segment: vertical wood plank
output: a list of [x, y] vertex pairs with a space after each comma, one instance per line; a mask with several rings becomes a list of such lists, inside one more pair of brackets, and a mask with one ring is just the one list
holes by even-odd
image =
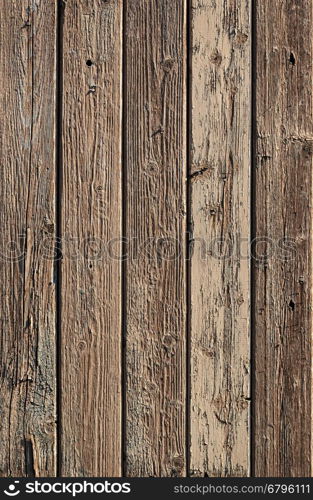
[[256, 0], [256, 158], [255, 180], [256, 184], [255, 215], [256, 237], [260, 240], [255, 250], [255, 312], [254, 319], [256, 331], [255, 360], [255, 414], [254, 421], [255, 475], [260, 476], [310, 476], [312, 463], [311, 447], [312, 437], [311, 407], [312, 403], [312, 281], [312, 161], [313, 139], [312, 100], [312, 66], [313, 54], [312, 43], [313, 31], [312, 0], [290, 0], [284, 1]]
[[55, 350], [55, 293], [53, 256], [55, 211], [54, 207], [55, 173], [55, 44], [56, 22], [55, 2], [18, 0], [1, 1], [0, 16], [0, 72], [1, 92], [0, 96], [1, 116], [0, 126], [1, 148], [0, 216], [1, 226], [0, 261], [0, 314], [1, 322], [0, 345], [0, 476], [52, 476], [56, 473], [55, 446], [56, 395]]
[[190, 475], [198, 476], [247, 476], [249, 472], [250, 351], [249, 326], [249, 264], [247, 243], [250, 236], [250, 93], [251, 79], [250, 56], [251, 36], [250, 1], [225, 0], [216, 2], [212, 0], [191, 0], [191, 111], [190, 186], [193, 250], [191, 260], [191, 375]]
[[63, 24], [63, 169], [62, 224], [63, 251], [62, 274], [61, 408], [62, 420], [61, 438], [62, 476], [119, 476], [121, 472], [121, 270], [120, 256], [121, 218], [121, 39], [122, 1], [84, 0], [68, 0], [64, 3]]
[[126, 188], [126, 233], [128, 244], [128, 255], [126, 263], [126, 309], [127, 317], [126, 362], [127, 385], [126, 400], [126, 476], [180, 476], [185, 474], [185, 439], [186, 357], [185, 256], [185, 234], [186, 218], [185, 195], [186, 160], [186, 122], [185, 118], [186, 84], [186, 25], [185, 0], [126, 0], [125, 37], [126, 62], [125, 73], [125, 156], [127, 177]]

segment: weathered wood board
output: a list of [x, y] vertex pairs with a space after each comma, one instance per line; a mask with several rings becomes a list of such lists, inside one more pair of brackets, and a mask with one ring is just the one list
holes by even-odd
[[250, 468], [249, 438], [250, 378], [250, 323], [249, 318], [250, 296], [250, 267], [247, 243], [250, 237], [250, 141], [251, 119], [251, 1], [247, 0], [242, 2], [202, 0], [193, 0], [191, 14], [191, 62], [190, 81], [191, 103], [190, 165], [191, 237], [193, 247], [191, 261], [191, 303], [190, 307], [191, 325], [191, 414], [190, 475], [229, 476], [248, 476]]
[[255, 225], [255, 236], [259, 241], [255, 250], [254, 288], [255, 292], [254, 315], [255, 348], [254, 353], [254, 430], [253, 439], [255, 452], [254, 471], [257, 476], [310, 476], [312, 464], [312, 282], [312, 162], [313, 140], [312, 91], [313, 29], [313, 4], [311, 0], [298, 1], [294, 0], [283, 1], [257, 0], [255, 5], [256, 41], [256, 106]]
[[119, 476], [121, 472], [121, 408], [122, 404], [121, 369], [121, 254], [120, 250], [121, 228], [121, 122], [122, 4], [120, 0], [112, 2], [75, 0], [67, 0], [63, 10], [63, 57], [62, 182], [61, 221], [63, 245], [63, 258], [61, 268], [61, 437], [61, 474], [67, 476]]
[[125, 166], [126, 234], [129, 254], [125, 264], [126, 282], [126, 395], [125, 434], [126, 476], [180, 476], [186, 473], [185, 453], [186, 385], [186, 276], [185, 271], [186, 185], [186, 2], [181, 0], [127, 0], [124, 24], [125, 47], [124, 88]]
[[1, 235], [0, 252], [0, 318], [1, 322], [0, 345], [0, 476], [53, 476], [56, 472], [56, 424], [55, 315], [55, 292], [53, 255], [55, 228], [55, 66], [56, 12], [55, 3], [38, 0], [32, 4], [25, 0], [1, 1], [0, 18], [0, 80], [1, 84], [0, 101], [1, 116], [0, 123], [0, 152], [1, 162], [0, 207]]

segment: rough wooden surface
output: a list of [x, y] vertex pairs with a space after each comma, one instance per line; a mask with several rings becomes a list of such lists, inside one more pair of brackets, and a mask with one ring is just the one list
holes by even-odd
[[62, 285], [61, 394], [61, 473], [65, 476], [119, 476], [121, 472], [121, 283], [120, 243], [109, 245], [110, 241], [121, 238], [121, 36], [122, 1], [82, 0], [68, 0], [64, 3], [63, 22], [63, 171], [62, 214], [63, 257], [61, 273]]
[[[312, 476], [312, 308], [313, 0], [0, 0], [0, 223], [0, 476], [165, 476]], [[55, 234], [62, 236], [61, 264], [54, 262]], [[249, 252], [250, 226], [255, 239], [250, 276]], [[249, 156], [253, 128], [253, 159]], [[188, 241], [191, 261], [185, 260]], [[250, 399], [253, 411], [250, 430]]]
[[125, 129], [126, 149], [125, 153], [126, 185], [126, 235], [129, 241], [126, 268], [126, 311], [127, 315], [126, 360], [127, 391], [126, 396], [126, 474], [130, 476], [179, 476], [185, 474], [185, 413], [186, 383], [185, 340], [186, 336], [185, 315], [185, 234], [186, 218], [185, 195], [186, 159], [185, 77], [186, 51], [186, 25], [185, 2], [180, 0], [126, 0], [125, 35], [126, 64], [125, 71]]
[[[256, 476], [311, 476], [311, 452], [312, 430], [311, 402], [312, 398], [312, 351], [311, 347], [312, 329], [312, 275], [311, 264], [312, 242], [312, 161], [313, 139], [312, 102], [312, 68], [313, 4], [311, 0], [295, 1], [256, 0], [256, 76], [256, 163], [255, 182], [256, 186], [255, 209], [256, 237], [267, 238], [267, 243], [258, 245], [255, 255], [268, 254], [268, 259], [259, 259], [255, 263], [255, 325], [256, 339], [255, 354], [254, 395], [255, 409], [254, 426], [255, 470]], [[286, 243], [278, 243], [286, 238]]]
[[249, 261], [247, 257], [247, 243], [250, 233], [250, 128], [251, 110], [250, 87], [251, 83], [250, 52], [250, 0], [240, 2], [229, 0], [217, 2], [210, 0], [193, 0], [191, 14], [191, 170], [190, 174], [193, 253], [191, 264], [191, 425], [190, 474], [198, 476], [247, 476], [249, 472], [250, 341], [249, 322]]
[[1, 1], [0, 18], [0, 68], [1, 96], [0, 145], [1, 167], [0, 202], [1, 237], [0, 250], [0, 371], [0, 476], [51, 476], [55, 474], [55, 289], [53, 273], [54, 203], [54, 164], [55, 90], [55, 37], [56, 19], [54, 2], [39, 0], [32, 4], [25, 0]]

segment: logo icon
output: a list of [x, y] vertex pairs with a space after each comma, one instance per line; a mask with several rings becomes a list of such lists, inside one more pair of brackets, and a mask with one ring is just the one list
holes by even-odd
[[17, 490], [15, 485], [20, 483], [18, 482], [20, 481], [14, 481], [14, 485], [13, 483], [8, 486], [8, 490], [4, 490], [4, 493], [8, 496], [12, 497], [17, 496], [20, 492], [20, 490]]

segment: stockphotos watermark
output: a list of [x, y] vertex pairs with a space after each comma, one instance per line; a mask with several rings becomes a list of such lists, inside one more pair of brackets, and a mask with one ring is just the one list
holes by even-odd
[[67, 481], [52, 481], [48, 482], [36, 481], [27, 482], [22, 484], [19, 480], [15, 480], [2, 491], [8, 497], [16, 497], [21, 494], [66, 494], [70, 495], [74, 498], [81, 494], [127, 494], [131, 492], [131, 485], [127, 482], [122, 482], [105, 480], [100, 482], [91, 482], [87, 480], [75, 481], [65, 480]]
[[299, 243], [296, 239], [283, 237], [279, 238], [258, 237], [252, 240], [235, 234], [225, 238], [217, 237], [209, 240], [201, 237], [195, 237], [188, 233], [183, 238], [179, 239], [169, 235], [157, 235], [146, 238], [130, 237], [114, 238], [107, 240], [91, 236], [81, 237], [66, 234], [61, 238], [56, 238], [52, 236], [32, 234], [28, 232], [10, 240], [0, 239], [0, 262], [14, 262], [23, 263], [30, 254], [37, 259], [58, 261], [62, 260], [83, 261], [89, 261], [92, 268], [92, 262], [137, 260], [156, 261], [160, 263], [164, 261], [172, 261], [184, 259], [190, 260], [195, 254], [198, 260], [205, 262], [211, 260], [221, 261], [236, 260], [240, 261], [253, 259], [263, 265], [274, 259], [284, 262], [296, 260]]

